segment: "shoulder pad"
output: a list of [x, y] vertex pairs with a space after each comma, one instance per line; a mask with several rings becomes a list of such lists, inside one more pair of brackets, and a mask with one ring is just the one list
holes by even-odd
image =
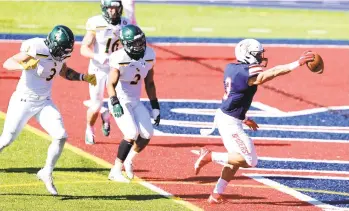
[[156, 54], [152, 47], [147, 46], [144, 58], [145, 61], [151, 63], [155, 64], [156, 60]]
[[124, 50], [125, 49], [119, 49], [111, 54], [109, 58], [109, 65], [114, 68], [119, 69], [120, 69], [120, 66], [123, 66], [129, 64], [131, 60], [130, 60], [128, 56]]
[[104, 18], [103, 19], [102, 15], [96, 15], [98, 16], [94, 16], [90, 18], [89, 18], [86, 24], [86, 30], [89, 31], [94, 31], [106, 28], [108, 25]]

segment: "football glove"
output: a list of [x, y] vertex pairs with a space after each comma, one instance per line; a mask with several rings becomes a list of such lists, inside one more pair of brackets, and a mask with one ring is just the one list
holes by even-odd
[[35, 69], [37, 66], [39, 62], [39, 60], [34, 58], [30, 58], [29, 60], [25, 62], [26, 61], [22, 61], [21, 60], [20, 65], [22, 65], [24, 70], [28, 70]]
[[95, 86], [97, 82], [96, 83], [96, 78], [95, 74], [84, 74], [83, 78], [84, 80], [85, 81], [89, 83], [94, 86]]
[[113, 116], [117, 117], [117, 118], [121, 117], [124, 113], [123, 109], [117, 97], [118, 96], [113, 96], [109, 98], [111, 99], [110, 100], [112, 107], [113, 105], [112, 112]]
[[160, 109], [159, 104], [157, 99], [153, 100], [150, 100], [150, 102], [152, 109], [152, 114], [154, 121], [154, 125], [157, 126], [159, 125], [160, 121]]

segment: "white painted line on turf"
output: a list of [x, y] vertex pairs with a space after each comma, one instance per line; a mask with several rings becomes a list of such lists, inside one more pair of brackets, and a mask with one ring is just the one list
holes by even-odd
[[[307, 159], [289, 158], [284, 158], [266, 157], [258, 157], [259, 160], [274, 161], [280, 161], [297, 162], [303, 162], [320, 163], [332, 163], [345, 164], [349, 164], [349, 161], [335, 160], [323, 160]], [[192, 153], [198, 155], [199, 155], [199, 150], [191, 150]]]
[[270, 33], [273, 31], [271, 29], [265, 28], [252, 28], [248, 29], [248, 32], [253, 33]]
[[[263, 174], [255, 173], [257, 174], [249, 173], [247, 174], [250, 175], [261, 175], [265, 177], [278, 177], [293, 178], [297, 178], [314, 179], [318, 179], [335, 180], [349, 180], [349, 178], [347, 177], [331, 176], [327, 176], [309, 175], [297, 175], [279, 174], [267, 174], [261, 173]], [[349, 192], [348, 195], [349, 197]]]
[[271, 180], [263, 177], [262, 175], [256, 174], [243, 174], [243, 175], [251, 178], [261, 183], [271, 187], [281, 192], [285, 193], [294, 197], [300, 200], [300, 201], [304, 201], [322, 209], [342, 210], [346, 210], [345, 209], [339, 208], [322, 202], [316, 199], [302, 193], [291, 188]]
[[193, 27], [192, 30], [194, 32], [213, 32], [213, 29], [211, 28], [197, 27]]
[[76, 25], [76, 28], [79, 29], [86, 29], [86, 26], [84, 25]]
[[307, 33], [310, 34], [318, 34], [318, 35], [322, 34], [326, 34], [329, 33], [325, 30], [308, 30]]
[[141, 27], [142, 30], [146, 32], [152, 32], [156, 31], [156, 27], [149, 27], [143, 26], [145, 27]]
[[30, 29], [39, 28], [39, 26], [35, 24], [19, 24], [18, 27], [21, 28], [29, 28]]

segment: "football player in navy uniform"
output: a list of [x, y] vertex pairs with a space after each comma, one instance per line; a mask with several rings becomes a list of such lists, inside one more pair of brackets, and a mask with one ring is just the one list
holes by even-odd
[[245, 39], [238, 43], [235, 49], [235, 55], [238, 62], [228, 64], [225, 69], [224, 74], [224, 89], [225, 91], [220, 108], [216, 112], [214, 123], [214, 127], [210, 129], [202, 129], [200, 134], [207, 135], [213, 132], [216, 126], [218, 129], [225, 147], [228, 153], [216, 152], [212, 152], [206, 148], [201, 148], [199, 156], [195, 164], [195, 174], [198, 174], [202, 167], [212, 161], [218, 163], [224, 164], [220, 177], [213, 191], [208, 200], [209, 203], [217, 204], [224, 201], [222, 195], [230, 180], [232, 180], [235, 174], [240, 167], [247, 168], [256, 166], [258, 159], [253, 141], [243, 129], [243, 123], [253, 130], [258, 130], [258, 125], [252, 120], [247, 118], [246, 114], [252, 102], [258, 86], [279, 76], [287, 74], [306, 63], [314, 60], [314, 54], [309, 51], [303, 53], [299, 59], [294, 62], [288, 64], [276, 66], [266, 70], [262, 69], [267, 65], [267, 58], [264, 58], [264, 49], [260, 42], [254, 39]]

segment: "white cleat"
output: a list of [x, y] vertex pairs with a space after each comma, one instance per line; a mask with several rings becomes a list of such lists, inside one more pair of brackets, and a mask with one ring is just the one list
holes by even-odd
[[94, 138], [95, 136], [92, 130], [88, 129], [86, 129], [85, 136], [85, 144], [90, 145], [96, 144], [95, 143]]
[[42, 181], [43, 181], [45, 185], [47, 190], [53, 195], [58, 195], [57, 189], [56, 188], [53, 183], [53, 181], [52, 174], [48, 173], [47, 173], [41, 169], [37, 174], [37, 178]]
[[124, 177], [121, 171], [121, 170], [116, 169], [112, 168], [109, 174], [108, 179], [116, 182], [126, 183], [130, 183], [130, 180]]
[[133, 179], [134, 177], [133, 166], [132, 162], [124, 162], [124, 166], [126, 174], [129, 179]]

